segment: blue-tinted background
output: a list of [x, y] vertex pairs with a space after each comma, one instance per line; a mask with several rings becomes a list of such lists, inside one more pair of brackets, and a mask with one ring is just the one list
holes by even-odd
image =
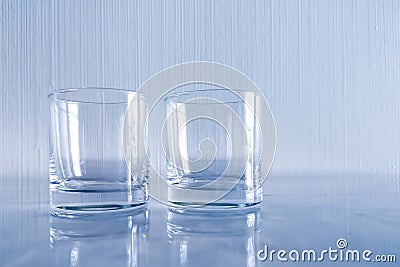
[[[362, 248], [374, 243], [387, 252], [399, 251], [399, 232], [400, 212], [398, 207], [400, 190], [399, 172], [400, 94], [400, 2], [371, 0], [283, 1], [9, 1], [0, 3], [0, 88], [1, 92], [0, 105], [0, 184], [1, 222], [0, 235], [2, 247], [0, 262], [10, 266], [29, 265], [29, 257], [36, 259], [32, 244], [49, 241], [47, 235], [39, 238], [31, 232], [40, 232], [30, 220], [36, 216], [42, 219], [48, 198], [48, 147], [47, 134], [48, 112], [46, 95], [56, 88], [97, 86], [135, 89], [153, 74], [169, 66], [188, 61], [203, 60], [220, 62], [239, 69], [257, 83], [267, 98], [274, 114], [277, 131], [277, 147], [274, 165], [264, 188], [267, 210], [264, 215], [264, 230], [255, 249], [260, 249], [263, 243], [281, 240], [287, 249], [295, 243], [297, 233], [310, 233], [302, 248], [310, 244], [318, 248], [320, 239], [324, 247], [343, 235]], [[283, 224], [280, 219], [292, 222], [285, 233], [267, 230]], [[162, 219], [156, 219], [154, 236], [163, 233]], [[47, 234], [49, 227], [36, 222]], [[269, 199], [270, 194], [277, 194], [276, 198]]]

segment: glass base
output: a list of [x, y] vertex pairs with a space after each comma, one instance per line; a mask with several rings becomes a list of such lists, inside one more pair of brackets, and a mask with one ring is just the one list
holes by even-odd
[[[243, 184], [244, 182], [240, 181], [237, 185], [224, 195], [219, 197], [218, 192], [218, 187], [214, 188], [204, 187], [199, 188], [193, 187], [180, 186], [171, 184], [168, 187], [168, 202], [171, 208], [185, 210], [192, 209], [196, 209], [197, 212], [204, 211], [208, 212], [214, 210], [218, 211], [225, 210], [245, 210], [255, 208], [258, 204], [262, 203], [262, 188], [251, 190], [247, 189]], [[209, 199], [213, 199], [212, 201], [208, 201]]]
[[134, 186], [124, 190], [119, 190], [107, 191], [103, 190], [99, 191], [93, 190], [85, 190], [81, 191], [77, 190], [71, 190], [71, 188], [63, 188], [61, 185], [53, 184], [50, 187], [50, 200], [51, 214], [55, 216], [65, 217], [78, 216], [84, 216], [105, 213], [118, 213], [125, 212], [142, 208], [147, 205], [148, 197], [146, 187], [142, 186]]

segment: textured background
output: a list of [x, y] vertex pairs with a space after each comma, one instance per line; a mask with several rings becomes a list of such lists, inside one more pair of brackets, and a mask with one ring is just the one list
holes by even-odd
[[41, 199], [47, 196], [46, 192], [36, 192], [34, 184], [47, 183], [47, 93], [56, 88], [92, 86], [118, 87], [135, 89], [150, 76], [166, 67], [186, 61], [207, 60], [224, 63], [241, 70], [258, 84], [269, 101], [275, 117], [278, 141], [275, 161], [271, 175], [271, 181], [289, 176], [313, 176], [320, 184], [323, 179], [332, 179], [339, 175], [348, 177], [356, 183], [373, 181], [399, 192], [400, 70], [400, 1], [347, 0], [327, 1], [274, 1], [0, 1], [0, 56], [1, 123], [0, 136], [0, 185], [3, 190], [8, 190], [6, 185], [11, 179], [18, 189], [11, 197], [10, 201], [25, 202], [28, 195]]

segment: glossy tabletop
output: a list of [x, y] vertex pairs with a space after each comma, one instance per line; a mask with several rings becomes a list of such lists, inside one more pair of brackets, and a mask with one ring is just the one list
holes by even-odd
[[[210, 213], [188, 212], [177, 212], [155, 201], [150, 201], [148, 209], [122, 214], [112, 214], [73, 219], [57, 218], [49, 215], [48, 199], [28, 199], [21, 203], [10, 201], [19, 192], [14, 189], [17, 185], [10, 179], [8, 186], [1, 188], [2, 203], [0, 217], [0, 266], [289, 266], [317, 265], [324, 266], [342, 266], [346, 264], [362, 266], [396, 266], [400, 260], [400, 223], [399, 186], [396, 180], [389, 180], [382, 177], [274, 177], [267, 180], [265, 186], [264, 200], [259, 210], [250, 210], [239, 212], [216, 212]], [[25, 192], [34, 193], [41, 189], [45, 194], [47, 183], [40, 183]], [[397, 262], [377, 262], [376, 255], [387, 255], [386, 260], [394, 260], [390, 255], [395, 255]], [[359, 252], [360, 260], [351, 257], [354, 250]], [[366, 257], [369, 261], [362, 258], [365, 251], [372, 251]], [[312, 254], [309, 250], [315, 251], [315, 262]], [[299, 254], [296, 262], [296, 250]], [[333, 252], [329, 256], [329, 248]]]

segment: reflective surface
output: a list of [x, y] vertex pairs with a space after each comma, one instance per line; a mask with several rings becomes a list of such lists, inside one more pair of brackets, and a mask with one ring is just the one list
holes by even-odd
[[[328, 178], [304, 177], [280, 178], [274, 177], [266, 182], [267, 191], [264, 195], [264, 201], [259, 211], [251, 210], [241, 213], [209, 213], [177, 212], [151, 200], [149, 209], [112, 216], [94, 216], [74, 218], [58, 218], [49, 215], [48, 200], [39, 201], [32, 199], [22, 203], [11, 202], [13, 180], [9, 180], [6, 186], [0, 189], [2, 203], [0, 217], [0, 266], [269, 266], [301, 266], [311, 264], [308, 262], [281, 262], [275, 257], [272, 262], [259, 260], [257, 254], [267, 246], [269, 250], [311, 250], [320, 251], [331, 247], [337, 249], [337, 240], [341, 238], [346, 240], [348, 249], [371, 250], [374, 254], [396, 254], [398, 264], [400, 257], [400, 212], [398, 190], [395, 180], [382, 183], [382, 179], [368, 178], [369, 183], [363, 183], [363, 177], [332, 177]], [[358, 263], [348, 262], [360, 266], [396, 266], [395, 263], [362, 262]], [[311, 263], [326, 266], [343, 266], [346, 262], [332, 261], [327, 258], [322, 262]], [[33, 183], [30, 191], [46, 190], [47, 184]]]

